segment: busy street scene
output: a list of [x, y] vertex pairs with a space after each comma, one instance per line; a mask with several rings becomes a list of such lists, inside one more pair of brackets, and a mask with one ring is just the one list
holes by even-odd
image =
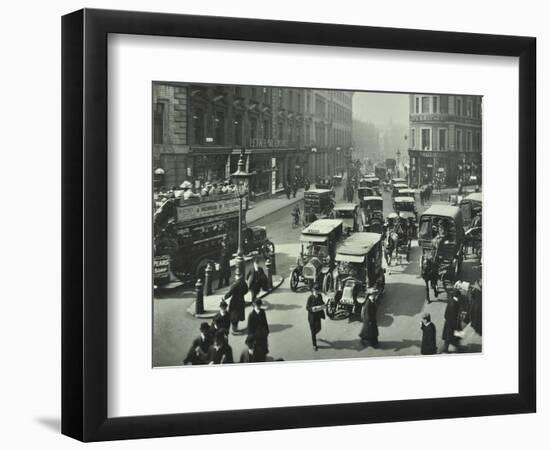
[[482, 99], [477, 96], [416, 93], [380, 93], [293, 88], [157, 82], [153, 83], [153, 346], [152, 363], [154, 367], [381, 357], [423, 356], [445, 357], [482, 352]]

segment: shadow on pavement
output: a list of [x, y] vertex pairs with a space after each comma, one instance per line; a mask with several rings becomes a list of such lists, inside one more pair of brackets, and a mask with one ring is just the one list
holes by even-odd
[[401, 341], [386, 341], [380, 340], [378, 348], [386, 350], [391, 349], [398, 351], [407, 348], [414, 347], [418, 347], [420, 352], [421, 340], [410, 340], [406, 339]]
[[355, 350], [360, 351], [364, 349], [364, 347], [361, 343], [359, 338], [352, 340], [343, 340], [329, 341], [322, 338], [318, 338], [318, 342], [321, 342], [327, 344], [326, 346], [319, 346], [319, 349], [328, 349], [326, 348], [341, 350]]
[[[414, 316], [420, 313], [423, 309], [425, 301], [425, 287], [421, 285], [415, 285], [404, 283], [394, 283], [386, 286], [386, 294], [391, 288], [392, 295], [385, 296], [379, 308], [378, 312], [378, 316], [388, 314], [395, 316]], [[401, 295], [396, 294], [401, 292]]]
[[293, 327], [293, 325], [289, 324], [269, 324], [269, 328], [270, 334], [280, 332]]
[[[270, 306], [270, 310], [281, 311], [286, 311], [298, 309], [302, 309], [302, 306], [298, 305], [288, 304], [275, 304], [271, 303]], [[305, 309], [305, 305], [303, 308]]]

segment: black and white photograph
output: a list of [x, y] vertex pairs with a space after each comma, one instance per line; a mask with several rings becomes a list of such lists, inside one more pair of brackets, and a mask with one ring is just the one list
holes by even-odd
[[253, 85], [214, 84], [177, 81], [152, 82], [152, 136], [153, 310], [152, 367], [415, 356], [453, 357], [457, 354], [482, 353], [482, 302], [483, 96], [456, 93], [420, 92], [380, 92]]

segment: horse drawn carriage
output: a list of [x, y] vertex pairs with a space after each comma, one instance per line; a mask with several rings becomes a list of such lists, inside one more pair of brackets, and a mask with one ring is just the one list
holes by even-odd
[[422, 275], [426, 282], [429, 280], [440, 281], [446, 290], [460, 278], [463, 260], [463, 249], [464, 233], [462, 213], [459, 207], [450, 205], [433, 205], [421, 215], [419, 223], [419, 245], [422, 251], [420, 265]]
[[297, 259], [297, 264], [292, 270], [290, 278], [290, 287], [292, 291], [296, 292], [300, 283], [306, 284], [310, 290], [314, 284], [319, 284], [325, 293], [332, 289], [333, 283], [333, 277], [332, 272], [334, 265], [336, 247], [342, 238], [343, 232], [343, 225], [342, 220], [336, 219], [321, 219], [312, 223], [302, 231], [300, 238], [301, 244], [301, 252]]
[[394, 255], [396, 260], [400, 263], [402, 263], [403, 257], [408, 263], [410, 258], [410, 254], [412, 237], [410, 231], [408, 220], [394, 212], [393, 212], [388, 215], [384, 230], [385, 254], [386, 260], [388, 265], [391, 265]]
[[349, 317], [360, 314], [368, 298], [373, 297], [377, 300], [383, 295], [385, 287], [385, 270], [382, 266], [382, 242], [380, 233], [359, 232], [349, 237], [336, 249], [336, 266], [333, 272], [334, 280], [335, 295], [327, 301], [327, 316], [332, 319], [341, 314], [345, 314]]
[[465, 235], [464, 243], [465, 251], [470, 250], [476, 256], [481, 257], [482, 243], [482, 194], [478, 192], [470, 194], [461, 200], [460, 205], [461, 212], [462, 212]]

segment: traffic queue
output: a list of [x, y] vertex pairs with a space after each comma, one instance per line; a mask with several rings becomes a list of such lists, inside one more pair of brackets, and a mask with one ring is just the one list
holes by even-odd
[[[357, 203], [349, 201], [349, 191], [344, 192], [345, 202], [337, 202], [333, 186], [316, 186], [304, 193], [304, 215], [295, 207], [292, 211], [292, 227], [301, 226], [299, 254], [290, 272], [289, 287], [294, 294], [305, 289], [310, 292], [305, 305], [313, 349], [318, 351], [317, 340], [324, 319], [335, 320], [347, 317], [349, 321], [361, 320], [362, 325], [358, 338], [363, 347], [377, 348], [379, 344], [377, 311], [383, 301], [389, 268], [411, 264], [411, 250], [414, 241], [420, 251], [418, 272], [425, 284], [425, 301], [429, 304], [445, 292], [447, 301], [441, 333], [444, 353], [457, 346], [467, 323], [481, 336], [481, 279], [469, 283], [462, 280], [462, 265], [468, 254], [481, 259], [481, 217], [482, 201], [480, 192], [447, 201], [431, 202], [424, 191], [423, 203], [431, 203], [421, 214], [416, 208], [416, 191], [410, 188], [402, 178], [390, 180], [392, 211], [385, 218], [379, 177], [365, 176], [356, 181]], [[210, 323], [202, 323], [197, 337], [184, 360], [184, 364], [218, 364], [237, 362], [261, 362], [267, 360], [269, 331], [268, 318], [258, 294], [260, 287], [264, 288], [265, 278], [259, 259], [254, 259], [254, 266], [246, 277], [237, 276], [219, 304], [220, 311]], [[434, 354], [438, 352], [435, 344], [436, 326], [429, 312], [424, 312], [418, 332], [422, 335], [421, 354]], [[236, 361], [229, 343], [229, 335], [246, 331], [245, 348]], [[247, 319], [247, 327], [239, 331], [239, 323], [244, 320], [244, 295], [252, 291], [252, 310]]]

